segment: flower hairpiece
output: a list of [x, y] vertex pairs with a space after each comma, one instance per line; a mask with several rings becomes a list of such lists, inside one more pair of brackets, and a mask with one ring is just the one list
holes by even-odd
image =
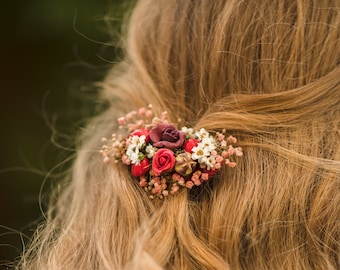
[[133, 111], [118, 119], [119, 124], [121, 129], [126, 128], [130, 134], [126, 137], [120, 138], [115, 134], [113, 134], [110, 144], [106, 138], [102, 138], [103, 146], [101, 152], [104, 157], [104, 163], [119, 162], [125, 164], [129, 167], [131, 174], [139, 180], [139, 185], [145, 189], [151, 199], [156, 197], [161, 199], [166, 196], [176, 193], [180, 188], [186, 188], [190, 189], [195, 186], [199, 186], [208, 181], [224, 166], [235, 167], [234, 156], [242, 156], [242, 148], [233, 146], [237, 141], [235, 137], [226, 135], [226, 131], [210, 133], [203, 128], [196, 130], [190, 128], [184, 127], [177, 129], [174, 124], [169, 123], [166, 112], [163, 112], [160, 117], [155, 117], [150, 104], [148, 108], [141, 108], [137, 111]]

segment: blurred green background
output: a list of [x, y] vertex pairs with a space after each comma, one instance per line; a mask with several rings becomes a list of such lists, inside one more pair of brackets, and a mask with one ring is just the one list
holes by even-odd
[[[99, 110], [96, 98], [97, 89], [92, 84], [102, 79], [108, 69], [120, 55], [121, 50], [117, 46], [105, 44], [112, 40], [109, 29], [119, 33], [121, 20], [126, 8], [133, 1], [123, 0], [84, 0], [80, 1], [66, 0], [16, 0], [12, 1], [2, 1], [1, 9], [0, 76], [1, 101], [0, 106], [1, 135], [0, 180], [0, 266], [7, 262], [12, 261], [20, 255], [23, 244], [33, 232], [42, 215], [39, 204], [40, 188], [44, 195], [58, 180], [69, 164], [52, 169], [58, 164], [74, 154], [73, 147], [74, 137], [88, 118]], [[44, 210], [49, 196], [41, 196], [42, 204]], [[54, 134], [49, 125], [56, 129], [56, 136], [51, 136]], [[44, 180], [49, 171], [52, 175]], [[51, 137], [57, 142], [52, 143]]]

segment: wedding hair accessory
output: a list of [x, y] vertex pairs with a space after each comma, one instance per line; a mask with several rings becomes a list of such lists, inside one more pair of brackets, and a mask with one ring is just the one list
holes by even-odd
[[195, 186], [199, 186], [208, 181], [224, 166], [234, 168], [236, 164], [234, 156], [243, 156], [242, 149], [233, 145], [237, 142], [237, 139], [231, 135], [227, 136], [226, 131], [210, 133], [203, 128], [196, 130], [190, 128], [184, 127], [177, 129], [174, 124], [169, 123], [166, 112], [163, 112], [160, 117], [155, 117], [150, 104], [148, 108], [141, 108], [137, 111], [133, 111], [118, 119], [119, 129], [127, 129], [130, 134], [126, 137], [119, 137], [114, 133], [110, 142], [105, 138], [102, 139], [103, 145], [101, 151], [105, 163], [118, 163], [120, 162], [129, 166], [131, 174], [139, 180], [139, 184], [149, 195], [151, 199], [157, 198], [162, 199], [170, 194], [176, 193], [179, 189], [184, 188], [192, 189]]

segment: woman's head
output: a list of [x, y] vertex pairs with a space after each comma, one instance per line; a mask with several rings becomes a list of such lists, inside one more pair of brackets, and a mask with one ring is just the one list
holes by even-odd
[[[109, 109], [91, 123], [75, 162], [71, 184], [57, 203], [55, 218], [49, 221], [36, 245], [40, 245], [34, 263], [50, 267], [103, 269], [138, 268], [209, 269], [305, 269], [313, 268], [334, 269], [339, 268], [339, 202], [340, 155], [339, 144], [339, 65], [340, 54], [339, 37], [340, 6], [337, 0], [293, 1], [223, 1], [141, 0], [133, 12], [127, 34], [125, 61], [109, 73], [104, 83], [103, 95], [110, 103]], [[116, 131], [115, 119], [122, 113], [149, 104], [153, 104], [156, 113], [166, 110], [173, 123], [180, 117], [185, 125], [214, 131], [224, 129], [236, 136], [244, 150], [244, 157], [233, 170], [224, 171], [208, 185], [194, 191], [183, 191], [162, 201], [151, 201], [125, 167], [119, 165], [105, 166], [96, 150], [100, 148], [100, 138]]]

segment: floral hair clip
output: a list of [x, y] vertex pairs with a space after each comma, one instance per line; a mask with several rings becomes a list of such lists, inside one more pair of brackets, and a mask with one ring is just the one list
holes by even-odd
[[199, 186], [205, 182], [209, 181], [223, 166], [235, 167], [236, 163], [233, 159], [234, 156], [242, 156], [242, 148], [233, 146], [237, 141], [235, 137], [226, 135], [226, 131], [211, 133], [207, 132], [204, 128], [197, 130], [191, 128], [183, 127], [179, 130], [172, 124], [168, 122], [167, 113], [163, 112], [160, 117], [155, 117], [150, 104], [148, 108], [141, 108], [137, 111], [133, 111], [118, 119], [121, 129], [126, 128], [130, 134], [124, 138], [118, 138], [116, 134], [112, 134], [112, 139], [110, 144], [106, 138], [102, 138], [103, 146], [101, 152], [104, 157], [104, 163], [116, 163], [120, 162], [129, 166], [132, 175], [139, 179], [139, 185], [145, 189], [151, 199], [164, 197], [175, 193], [181, 188], [186, 188], [190, 189], [195, 186]]

